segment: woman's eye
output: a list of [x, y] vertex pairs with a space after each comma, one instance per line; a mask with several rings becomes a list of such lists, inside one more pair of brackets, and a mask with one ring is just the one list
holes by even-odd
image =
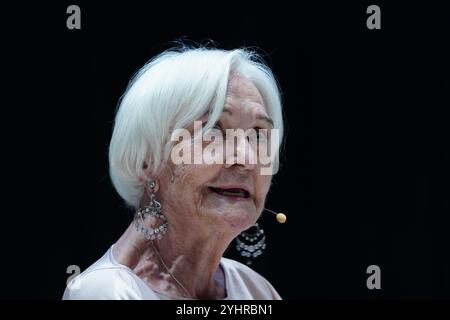
[[258, 140], [260, 141], [264, 141], [266, 138], [265, 134], [261, 133], [263, 132], [258, 132]]
[[[223, 130], [222, 129], [222, 128], [219, 123], [217, 123], [213, 125], [211, 129]], [[204, 127], [206, 126], [208, 122], [206, 121], [202, 123], [202, 128], [206, 128]]]
[[[223, 136], [222, 127], [219, 125], [221, 124], [216, 123], [213, 127], [207, 130], [203, 131], [203, 136], [208, 138], [207, 139], [207, 140], [211, 140], [212, 137], [216, 137], [214, 138], [214, 142], [216, 138], [217, 140], [217, 136]], [[205, 124], [206, 126], [206, 123]]]
[[259, 129], [257, 129], [257, 131], [256, 136], [258, 141], [265, 141], [267, 140], [267, 136], [265, 130]]

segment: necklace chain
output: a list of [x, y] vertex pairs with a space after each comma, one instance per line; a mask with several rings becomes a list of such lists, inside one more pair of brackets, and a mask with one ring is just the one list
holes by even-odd
[[152, 246], [157, 254], [160, 260], [167, 272], [177, 284], [181, 287], [184, 292], [185, 297], [189, 299], [193, 299], [192, 298], [189, 292], [184, 286], [172, 273], [165, 263], [160, 254], [158, 249], [153, 242], [152, 240], [151, 242]]
[[[185, 287], [172, 273], [165, 263], [161, 255], [160, 254], [158, 249], [154, 243], [153, 240], [148, 239], [150, 242], [152, 247], [156, 253], [159, 259], [164, 267], [166, 271], [170, 276], [184, 292], [183, 293], [185, 297], [189, 299], [193, 299], [189, 292]], [[144, 232], [143, 223], [143, 217], [141, 216], [140, 215], [141, 219], [137, 219], [136, 220], [136, 229], [139, 231]], [[142, 221], [142, 226], [139, 221], [140, 220]], [[144, 235], [146, 235], [145, 232]]]

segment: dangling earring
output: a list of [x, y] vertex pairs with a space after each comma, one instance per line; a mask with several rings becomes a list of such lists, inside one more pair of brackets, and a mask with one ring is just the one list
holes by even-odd
[[[150, 190], [149, 197], [149, 202], [148, 206], [144, 208], [140, 208], [136, 213], [135, 218], [135, 226], [137, 230], [144, 234], [147, 240], [152, 241], [156, 239], [162, 239], [162, 236], [167, 232], [168, 224], [166, 216], [163, 213], [161, 209], [161, 204], [155, 199], [155, 195], [159, 187], [155, 180], [151, 180], [149, 186]], [[158, 220], [162, 221], [161, 222], [158, 227], [154, 228], [150, 227], [146, 227], [144, 224], [144, 220], [147, 216], [151, 216]]]
[[[263, 250], [266, 249], [266, 246], [264, 230], [260, 228], [258, 223], [255, 223], [255, 225], [240, 234], [236, 239], [236, 248], [240, 255], [247, 258], [246, 264], [251, 265], [254, 259], [261, 255]], [[253, 232], [251, 232], [251, 228], [255, 228]]]

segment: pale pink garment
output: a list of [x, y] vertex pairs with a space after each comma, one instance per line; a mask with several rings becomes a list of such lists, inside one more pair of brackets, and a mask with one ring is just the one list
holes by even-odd
[[[119, 299], [156, 300], [180, 300], [184, 297], [173, 296], [160, 292], [151, 287], [134, 273], [130, 268], [117, 262], [113, 255], [113, 247], [112, 245], [105, 255], [69, 283], [63, 295], [63, 300], [77, 300], [81, 299], [86, 300], [96, 299], [115, 300]], [[225, 286], [227, 294], [226, 300], [281, 300], [280, 296], [270, 283], [262, 276], [250, 268], [236, 261], [222, 257], [220, 263], [225, 275]]]

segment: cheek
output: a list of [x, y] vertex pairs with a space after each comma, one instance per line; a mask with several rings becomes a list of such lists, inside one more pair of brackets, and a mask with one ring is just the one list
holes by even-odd
[[259, 201], [257, 202], [260, 202], [259, 205], [263, 206], [267, 194], [270, 188], [271, 180], [272, 180], [272, 176], [268, 175], [259, 175], [256, 181], [256, 187], [257, 197]]
[[172, 188], [172, 196], [175, 198], [183, 199], [183, 202], [188, 201], [198, 204], [203, 190], [208, 183], [210, 181], [216, 176], [220, 169], [220, 166], [216, 165], [176, 165], [173, 169], [173, 181], [171, 182]]

